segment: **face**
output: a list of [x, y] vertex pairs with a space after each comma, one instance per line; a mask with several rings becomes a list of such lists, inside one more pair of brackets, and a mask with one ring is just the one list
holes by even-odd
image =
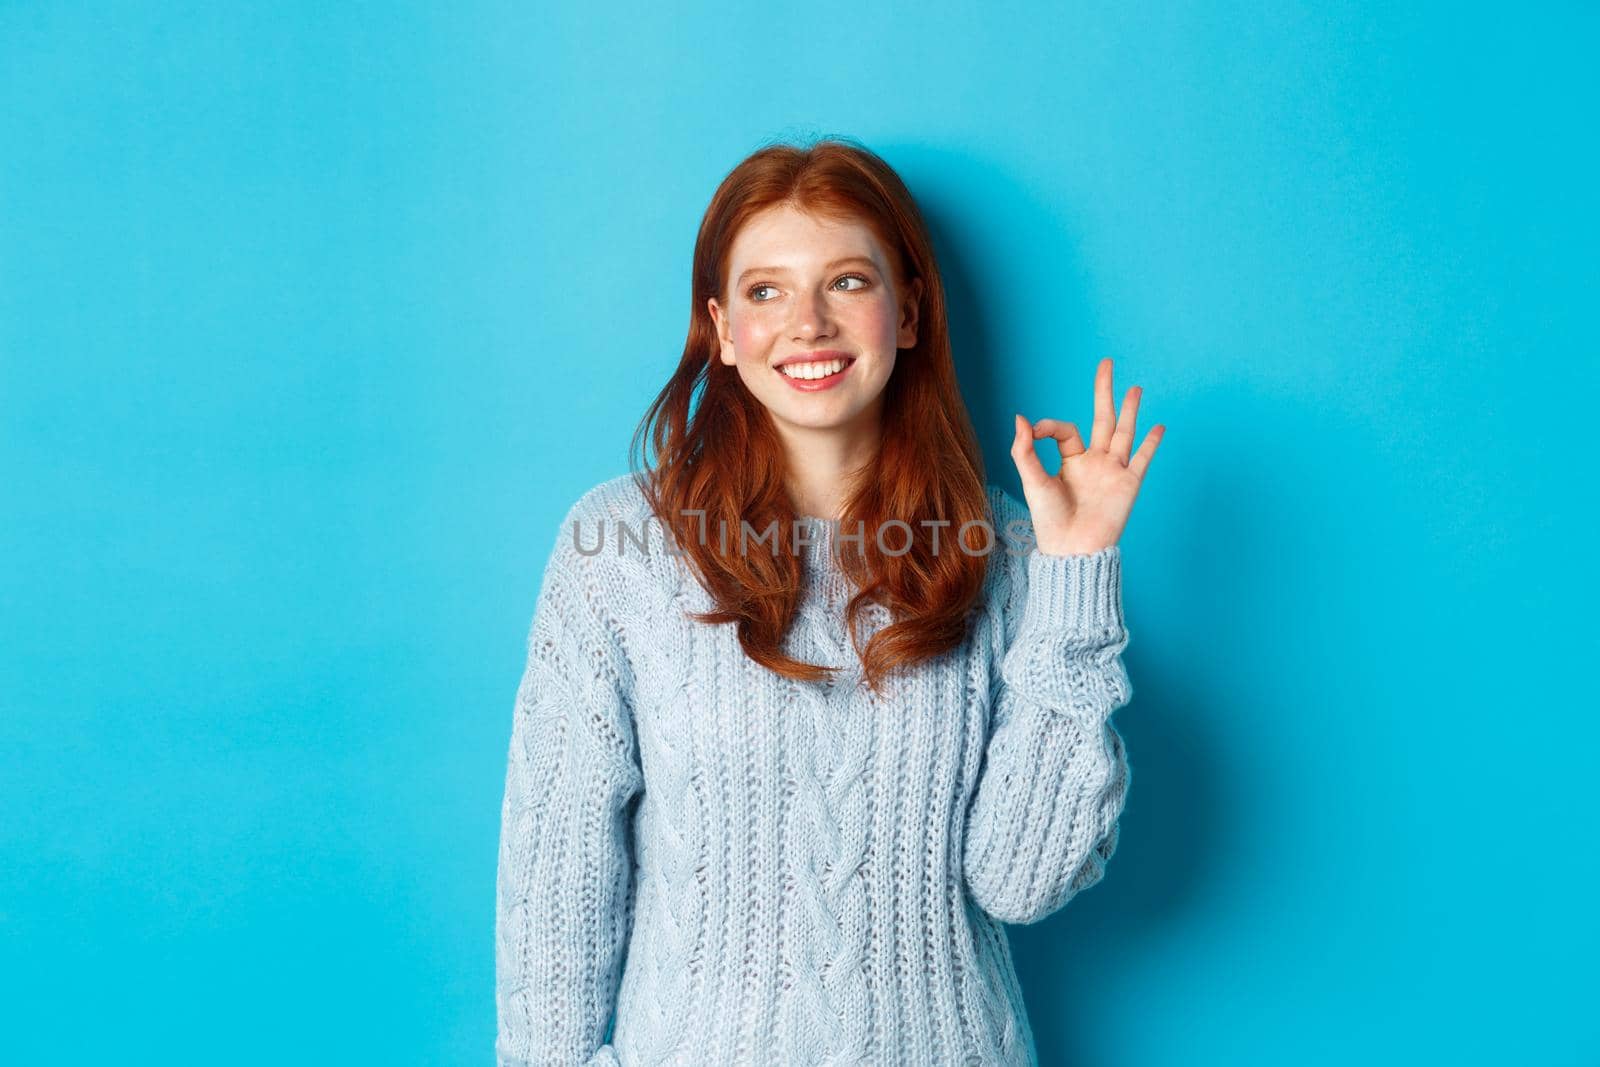
[[743, 383], [768, 410], [786, 437], [817, 431], [875, 435], [879, 422], [883, 390], [895, 366], [897, 349], [915, 346], [920, 278], [905, 293], [897, 290], [888, 254], [865, 223], [825, 219], [782, 204], [752, 217], [739, 231], [730, 250], [726, 304], [713, 297], [707, 302], [719, 336], [719, 360], [736, 368]]

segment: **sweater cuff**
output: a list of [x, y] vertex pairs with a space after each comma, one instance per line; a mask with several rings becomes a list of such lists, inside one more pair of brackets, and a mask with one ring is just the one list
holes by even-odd
[[1100, 648], [1126, 638], [1121, 592], [1121, 557], [1119, 545], [1113, 545], [1090, 554], [1052, 555], [1033, 549], [1028, 553], [1026, 597], [1017, 638], [1019, 642], [1033, 635], [1048, 635], [1084, 649]]

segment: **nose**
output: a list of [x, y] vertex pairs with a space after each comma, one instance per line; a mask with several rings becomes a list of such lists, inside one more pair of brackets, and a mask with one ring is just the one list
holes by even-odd
[[794, 340], [813, 340], [819, 337], [831, 335], [832, 324], [827, 303], [823, 297], [810, 289], [803, 289], [793, 303], [794, 314], [792, 322]]

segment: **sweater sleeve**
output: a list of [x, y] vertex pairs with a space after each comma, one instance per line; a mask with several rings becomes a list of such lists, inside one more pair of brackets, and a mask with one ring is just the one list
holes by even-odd
[[[629, 806], [643, 786], [629, 704], [633, 677], [609, 612], [611, 594], [602, 555], [585, 556], [578, 550], [573, 532], [578, 508], [568, 513], [545, 571], [528, 639], [526, 665], [516, 694], [502, 810], [496, 889], [497, 1067], [570, 1066], [615, 1062], [606, 1040], [632, 920], [634, 888]], [[592, 543], [593, 529], [582, 528], [584, 543]]]
[[990, 734], [966, 825], [964, 869], [969, 892], [980, 907], [1002, 922], [1028, 924], [1044, 919], [1101, 879], [1118, 842], [1118, 824], [1130, 775], [1122, 738], [1108, 720], [1114, 711], [1131, 700], [1132, 691], [1120, 654], [1129, 641], [1122, 613], [1120, 548], [1114, 545], [1095, 553], [1060, 556], [1041, 553], [1034, 547], [1010, 559], [999, 673], [994, 685]]

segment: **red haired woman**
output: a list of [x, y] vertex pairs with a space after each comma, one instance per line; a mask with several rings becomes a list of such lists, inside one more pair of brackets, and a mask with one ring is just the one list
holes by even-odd
[[[1100, 362], [1089, 443], [1066, 421], [1017, 419], [1012, 451], [1027, 505], [985, 482], [982, 457], [954, 375], [941, 281], [926, 229], [910, 193], [888, 164], [857, 144], [833, 140], [760, 149], [726, 176], [707, 209], [695, 244], [691, 325], [681, 361], [633, 438], [653, 445], [653, 461], [590, 489], [570, 508], [542, 581], [514, 713], [497, 875], [497, 1052], [500, 1065], [1035, 1064], [1035, 1046], [1002, 923], [1035, 923], [1099, 880], [1115, 848], [1130, 768], [1110, 715], [1129, 700], [1118, 542], [1164, 427], [1132, 451], [1140, 390], [1131, 388], [1114, 416], [1110, 360]], [[1049, 475], [1033, 449], [1042, 436], [1058, 442], [1062, 467]]]

